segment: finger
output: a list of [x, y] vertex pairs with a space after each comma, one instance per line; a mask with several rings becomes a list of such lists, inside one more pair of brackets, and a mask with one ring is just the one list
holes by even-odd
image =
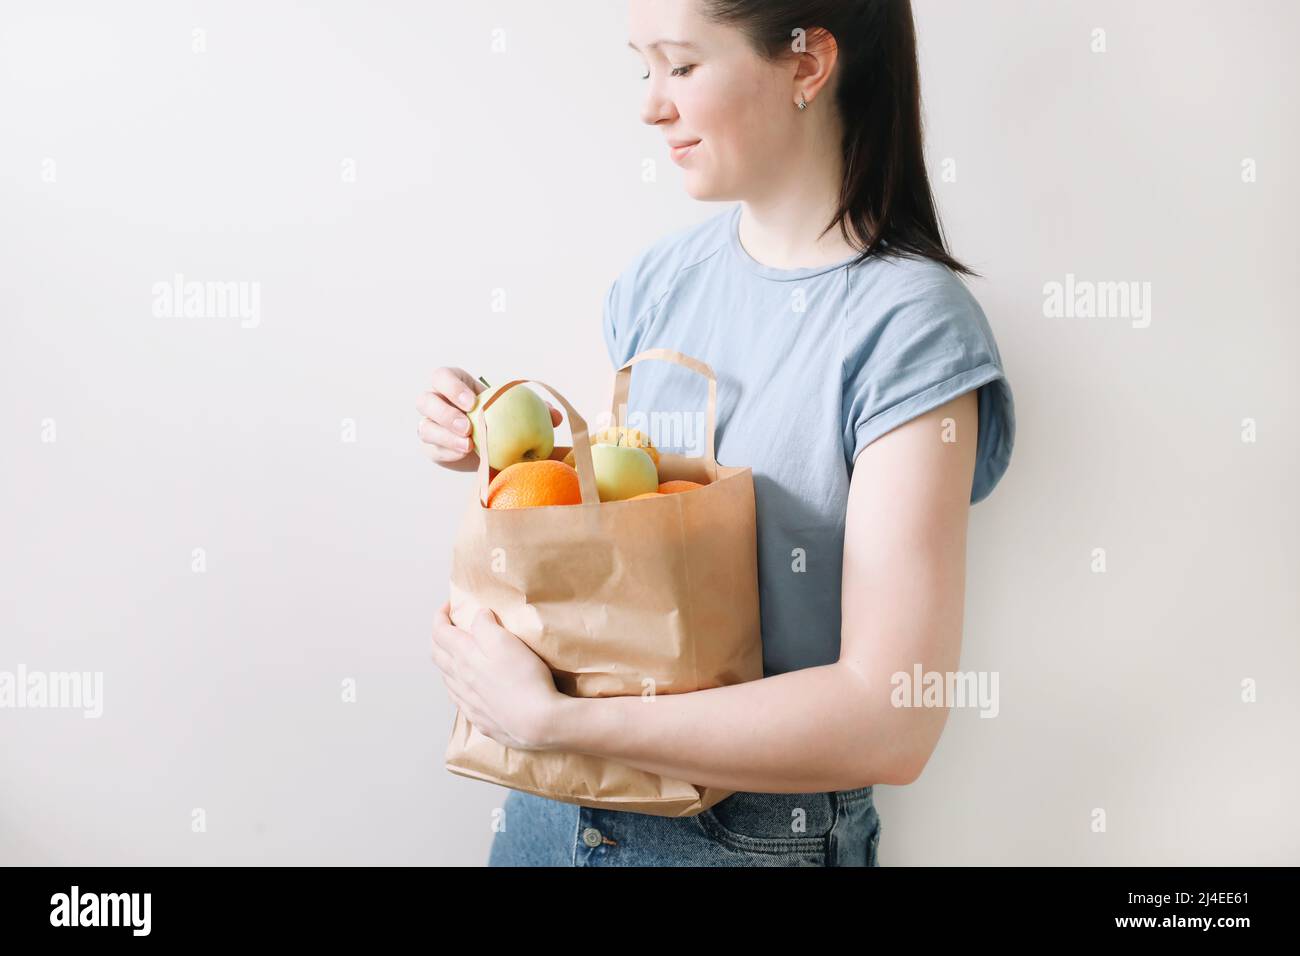
[[420, 443], [419, 447], [430, 461], [451, 467], [458, 467], [458, 463], [464, 462], [468, 460], [477, 460], [476, 453], [472, 451], [468, 452], [452, 451], [437, 445]]
[[479, 698], [464, 682], [452, 676], [444, 675], [443, 682], [450, 698], [457, 707], [473, 722], [477, 724], [484, 711]]
[[491, 608], [487, 607], [483, 607], [478, 610], [473, 620], [471, 629], [475, 628], [485, 622], [500, 626], [499, 619]]
[[430, 460], [440, 463], [452, 463], [460, 461], [467, 457], [467, 453], [451, 450], [439, 445], [423, 443], [419, 446]]
[[450, 656], [434, 641], [432, 644], [431, 658], [440, 671], [445, 676], [454, 671], [454, 662]]
[[[466, 657], [481, 661], [484, 657], [483, 651], [471, 630], [458, 626], [451, 620], [450, 613], [451, 608], [450, 599], [447, 599], [437, 613], [435, 620], [435, 631], [439, 632], [443, 647], [455, 653], [460, 657]], [[477, 612], [475, 618], [471, 620], [470, 628], [473, 628], [473, 620], [477, 620]]]
[[443, 395], [432, 391], [426, 391], [420, 396], [416, 404], [416, 410], [424, 417], [462, 436], [470, 436], [472, 429], [470, 419], [457, 407], [449, 402]]
[[443, 367], [435, 370], [432, 377], [431, 390], [442, 395], [452, 404], [465, 411], [469, 411], [473, 408], [475, 397], [486, 388], [463, 369]]
[[417, 434], [421, 442], [432, 445], [437, 445], [449, 452], [454, 452], [453, 457], [461, 457], [473, 448], [473, 442], [469, 437], [455, 433], [427, 418], [423, 418], [417, 424]]
[[503, 628], [495, 613], [490, 608], [484, 607], [477, 612], [471, 624], [470, 630], [473, 636], [478, 639], [494, 639]]
[[486, 712], [481, 698], [470, 684], [461, 679], [444, 675], [444, 683], [449, 693], [461, 708], [467, 712], [467, 717], [470, 713], [480, 716]]
[[444, 611], [440, 609], [439, 614], [435, 616], [434, 631], [431, 642], [431, 657], [444, 676], [455, 673], [455, 662], [454, 657], [441, 643], [439, 633], [449, 621]]
[[561, 411], [548, 403], [547, 403], [551, 413], [552, 425], [557, 427], [563, 422], [563, 415]]
[[484, 661], [485, 655], [478, 641], [473, 633], [454, 624], [449, 618], [450, 602], [446, 601], [435, 617], [434, 636], [440, 648], [453, 658], [453, 669], [460, 679], [465, 680], [475, 665]]
[[469, 707], [457, 691], [453, 683], [447, 679], [444, 674], [444, 685], [447, 691], [449, 698], [453, 705], [465, 715], [467, 719], [470, 719]]
[[451, 618], [451, 609], [450, 598], [446, 598], [435, 613], [434, 622], [435, 631], [449, 632], [452, 633], [460, 631], [460, 630]]
[[450, 659], [453, 665], [450, 669], [454, 672], [456, 655], [463, 651], [472, 641], [466, 640], [470, 635], [452, 623], [448, 615], [449, 603], [442, 606], [435, 616], [432, 636], [435, 645], [446, 657]]
[[444, 677], [457, 675], [457, 664], [454, 652], [448, 650], [445, 644], [435, 637], [431, 643], [431, 656], [434, 662]]

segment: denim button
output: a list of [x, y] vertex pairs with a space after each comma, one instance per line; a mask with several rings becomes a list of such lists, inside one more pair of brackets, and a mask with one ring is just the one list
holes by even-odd
[[583, 842], [589, 847], [595, 847], [600, 845], [602, 841], [602, 835], [598, 829], [589, 827], [583, 831], [582, 836]]

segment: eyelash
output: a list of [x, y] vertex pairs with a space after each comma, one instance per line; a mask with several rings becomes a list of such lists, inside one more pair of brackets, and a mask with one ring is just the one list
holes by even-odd
[[[687, 65], [689, 66], [674, 67], [670, 73], [671, 76], [684, 77], [688, 76], [693, 69], [693, 65]], [[644, 80], [649, 79], [650, 75], [649, 70], [647, 73], [641, 77]]]

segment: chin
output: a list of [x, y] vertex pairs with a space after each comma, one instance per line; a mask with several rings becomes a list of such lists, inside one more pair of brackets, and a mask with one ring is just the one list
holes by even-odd
[[692, 173], [685, 176], [684, 187], [687, 193], [694, 199], [701, 201], [719, 200], [725, 198], [718, 184], [711, 179]]

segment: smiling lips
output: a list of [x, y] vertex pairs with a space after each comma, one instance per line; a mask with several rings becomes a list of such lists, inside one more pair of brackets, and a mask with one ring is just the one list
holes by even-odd
[[699, 144], [700, 140], [685, 141], [678, 145], [670, 142], [670, 155], [674, 162], [680, 163], [686, 156], [690, 154], [694, 147]]

